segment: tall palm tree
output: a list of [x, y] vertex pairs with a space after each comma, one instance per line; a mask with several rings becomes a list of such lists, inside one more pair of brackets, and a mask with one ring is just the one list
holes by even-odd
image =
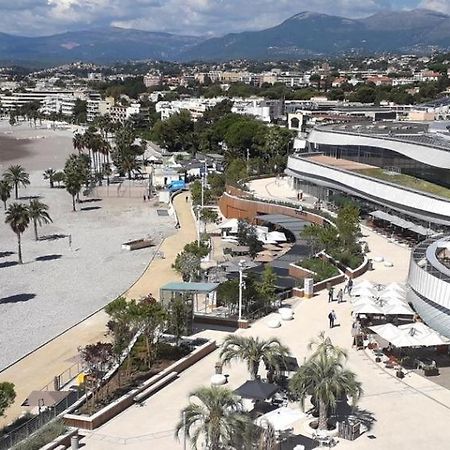
[[18, 242], [18, 260], [21, 265], [23, 262], [22, 257], [21, 236], [28, 226], [30, 222], [30, 218], [29, 211], [28, 207], [22, 204], [18, 203], [13, 203], [7, 208], [6, 214], [5, 223], [9, 224], [11, 228], [16, 234]]
[[345, 359], [341, 352], [332, 352], [329, 346], [326, 351], [317, 352], [310, 357], [300, 368], [292, 378], [289, 386], [291, 391], [300, 401], [303, 409], [306, 398], [310, 395], [318, 406], [319, 412], [319, 430], [327, 430], [328, 415], [330, 408], [335, 408], [338, 400], [344, 396], [349, 396], [355, 406], [363, 391], [360, 383], [353, 372], [344, 368], [343, 360]]
[[36, 199], [32, 199], [29, 206], [29, 211], [30, 219], [33, 221], [35, 238], [36, 242], [38, 239], [38, 232], [37, 228], [39, 224], [39, 226], [53, 222], [48, 212], [48, 205], [45, 204]]
[[84, 148], [84, 144], [83, 135], [79, 133], [75, 133], [72, 139], [73, 148], [78, 151], [78, 153], [79, 155]]
[[56, 175], [57, 171], [53, 169], [49, 168], [50, 169], [45, 170], [43, 174], [43, 176], [45, 180], [49, 180], [50, 188], [53, 188], [54, 186], [54, 176]]
[[321, 354], [338, 356], [337, 357], [347, 359], [347, 354], [346, 350], [338, 346], [334, 345], [329, 337], [325, 336], [325, 333], [322, 331], [317, 338], [314, 338], [309, 342], [308, 347], [309, 350], [313, 350], [312, 357], [317, 356]]
[[7, 180], [3, 179], [1, 180], [0, 181], [0, 198], [4, 205], [5, 211], [7, 207], [7, 200], [10, 198], [12, 186], [11, 185]]
[[73, 212], [76, 212], [76, 205], [75, 201], [76, 197], [79, 193], [80, 192], [82, 187], [82, 183], [80, 178], [79, 175], [73, 172], [67, 172], [69, 173], [65, 173], [65, 179], [64, 181], [66, 189], [71, 196], [72, 198], [72, 202]]
[[3, 176], [5, 180], [14, 186], [15, 194], [15, 199], [18, 199], [18, 190], [19, 186], [25, 187], [30, 184], [29, 175], [24, 169], [21, 165], [14, 165], [9, 167]]
[[238, 397], [234, 395], [232, 391], [223, 387], [214, 386], [212, 387], [201, 387], [190, 394], [190, 400], [189, 405], [184, 408], [181, 413], [181, 418], [176, 428], [176, 436], [179, 437], [182, 430], [191, 443], [192, 448], [196, 450], [202, 440], [206, 445], [209, 450], [217, 450], [225, 448], [234, 440], [240, 436], [246, 434], [245, 430], [252, 425], [248, 416], [242, 412], [242, 404]]
[[229, 335], [224, 341], [220, 356], [224, 364], [229, 363], [233, 360], [237, 359], [246, 362], [252, 380], [257, 379], [260, 363], [264, 362], [267, 366], [272, 367], [278, 370], [280, 363], [289, 353], [289, 349], [285, 346], [276, 338], [271, 338], [267, 340], [262, 340], [252, 337], [244, 337], [236, 335]]

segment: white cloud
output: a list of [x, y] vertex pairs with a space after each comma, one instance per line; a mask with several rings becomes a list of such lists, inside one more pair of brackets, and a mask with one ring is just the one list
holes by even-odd
[[422, 0], [421, 4], [420, 2], [420, 7], [441, 12], [450, 14], [450, 0]]
[[421, 1], [435, 10], [446, 4], [447, 0], [267, 0], [11, 0], [0, 0], [0, 8], [2, 12], [0, 19], [0, 29], [4, 32], [26, 35], [49, 34], [74, 29], [78, 30], [91, 27], [112, 25], [156, 31], [164, 31], [182, 34], [218, 35], [245, 30], [261, 29], [272, 26], [299, 12], [308, 10], [350, 17], [362, 17], [383, 9], [406, 7], [415, 7]]

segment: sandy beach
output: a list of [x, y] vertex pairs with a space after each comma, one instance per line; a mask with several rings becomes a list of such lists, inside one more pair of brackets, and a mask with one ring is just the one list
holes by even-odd
[[21, 138], [18, 150], [13, 146], [4, 152], [6, 125], [2, 124], [0, 130], [1, 155], [11, 157], [11, 152], [17, 152], [8, 162], [4, 161], [0, 173], [12, 163], [23, 165], [31, 174], [31, 186], [20, 190], [21, 201], [26, 202], [30, 196], [38, 196], [44, 203], [48, 204], [53, 223], [39, 228], [40, 240], [35, 242], [32, 225], [27, 229], [23, 236], [24, 265], [17, 265], [17, 240], [9, 226], [0, 220], [0, 313], [3, 325], [0, 331], [0, 371], [47, 341], [101, 308], [129, 288], [142, 273], [154, 254], [156, 247], [130, 252], [122, 250], [121, 244], [128, 240], [151, 236], [157, 244], [163, 237], [175, 232], [173, 217], [158, 214], [158, 210], [165, 207], [142, 202], [142, 198], [123, 198], [84, 198], [77, 213], [71, 212], [71, 196], [63, 189], [50, 189], [47, 181], [43, 180], [42, 170], [49, 167], [62, 168], [67, 155], [72, 152], [71, 132], [47, 130], [46, 137], [28, 141], [28, 137], [44, 132], [27, 127], [14, 127], [12, 135], [7, 134], [7, 142], [15, 138], [17, 133]]
[[73, 131], [79, 127], [70, 127], [66, 129], [50, 129], [48, 122], [43, 122], [42, 127], [38, 124], [37, 128], [32, 127], [26, 122], [22, 122], [11, 128], [7, 120], [0, 120], [0, 171], [5, 170], [9, 165], [16, 164], [23, 164], [27, 170], [44, 170], [50, 167], [56, 169], [62, 169], [65, 161], [68, 155], [74, 152], [72, 144]]

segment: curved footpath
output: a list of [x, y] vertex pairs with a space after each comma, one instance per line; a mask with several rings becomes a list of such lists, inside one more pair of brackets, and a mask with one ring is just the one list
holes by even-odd
[[[15, 383], [16, 395], [16, 402], [7, 411], [7, 417], [0, 419], [0, 426], [7, 425], [22, 412], [21, 404], [32, 390], [39, 390], [52, 380], [54, 376], [63, 372], [73, 365], [78, 353], [78, 347], [105, 339], [106, 323], [108, 319], [105, 311], [101, 310], [94, 314], [41, 347], [0, 373], [0, 381], [9, 381]], [[180, 278], [170, 267], [176, 256], [183, 248], [185, 244], [196, 239], [196, 227], [191, 210], [191, 204], [185, 201], [186, 194], [176, 196], [174, 200], [174, 206], [179, 219], [180, 228], [177, 233], [166, 238], [159, 250], [166, 257], [153, 260], [139, 279], [126, 293], [127, 298], [136, 298], [151, 293], [159, 297], [159, 288], [171, 280]]]

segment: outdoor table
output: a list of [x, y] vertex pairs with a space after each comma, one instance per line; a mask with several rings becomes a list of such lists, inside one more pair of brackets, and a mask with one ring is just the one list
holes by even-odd
[[428, 358], [416, 358], [415, 363], [416, 361], [416, 368], [419, 369], [425, 370], [427, 368], [434, 368], [437, 366], [436, 365], [435, 361]]

